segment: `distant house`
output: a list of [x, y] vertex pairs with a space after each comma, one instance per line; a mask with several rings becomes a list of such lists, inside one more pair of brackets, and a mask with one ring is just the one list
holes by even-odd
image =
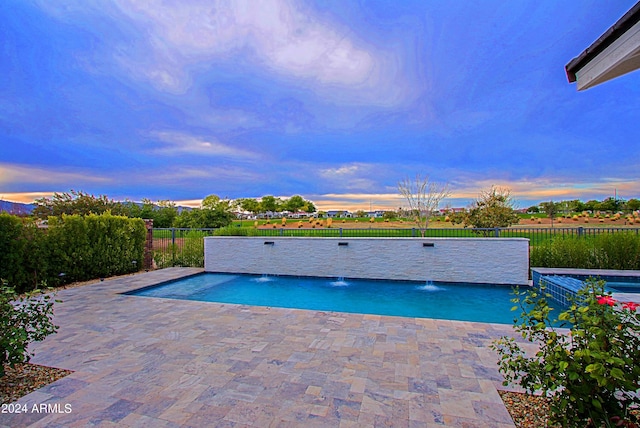
[[443, 214], [456, 213], [460, 213], [465, 211], [465, 208], [459, 207], [457, 208], [451, 208], [440, 210], [440, 213]]
[[565, 66], [566, 75], [570, 83], [577, 82], [577, 90], [587, 89], [640, 68], [640, 2], [637, 2], [631, 9], [584, 51]]
[[384, 214], [385, 211], [381, 210], [376, 210], [374, 211], [370, 211], [366, 212], [366, 216], [372, 218], [382, 218]]
[[254, 219], [256, 218], [255, 214], [252, 213], [248, 211], [234, 211], [233, 213], [237, 219], [243, 220], [248, 219]]
[[327, 217], [332, 218], [340, 217], [344, 217], [348, 218], [352, 217], [352, 213], [348, 211], [344, 210], [330, 210], [328, 211], [327, 212]]
[[287, 217], [290, 218], [308, 218], [311, 214], [305, 211], [295, 211], [297, 212], [289, 213]]

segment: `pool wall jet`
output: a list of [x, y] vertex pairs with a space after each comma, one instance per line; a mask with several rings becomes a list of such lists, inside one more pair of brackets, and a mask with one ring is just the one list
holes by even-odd
[[512, 285], [528, 285], [529, 271], [529, 240], [522, 238], [319, 238], [289, 237], [233, 237], [217, 236], [205, 238], [205, 271], [211, 272], [352, 278], [481, 283]]

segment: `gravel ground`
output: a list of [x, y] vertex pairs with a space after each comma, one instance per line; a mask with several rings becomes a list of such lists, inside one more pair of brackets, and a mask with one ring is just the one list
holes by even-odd
[[540, 396], [535, 396], [528, 394], [502, 391], [498, 391], [503, 401], [513, 420], [516, 427], [523, 428], [533, 428], [548, 427], [549, 403], [547, 398]]
[[48, 367], [28, 363], [24, 364], [17, 364], [13, 369], [9, 365], [5, 365], [5, 376], [0, 384], [0, 404], [11, 403], [17, 400], [21, 397], [27, 394], [51, 383], [72, 373], [72, 371]]

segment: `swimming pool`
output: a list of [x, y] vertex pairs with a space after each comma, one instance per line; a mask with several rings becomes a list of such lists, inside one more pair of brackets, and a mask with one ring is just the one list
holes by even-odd
[[637, 280], [633, 281], [623, 281], [619, 280], [615, 281], [607, 281], [606, 285], [607, 289], [611, 290], [612, 292], [631, 293], [640, 293], [640, 281]]
[[385, 315], [508, 324], [512, 324], [517, 312], [512, 312], [512, 287], [473, 284], [418, 282], [413, 281], [341, 280], [326, 278], [279, 276], [262, 276], [243, 274], [228, 274], [204, 273], [180, 280], [126, 293], [130, 295], [260, 306]]

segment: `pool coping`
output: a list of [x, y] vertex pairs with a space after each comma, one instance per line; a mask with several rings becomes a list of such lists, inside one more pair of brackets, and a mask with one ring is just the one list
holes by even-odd
[[[0, 414], [0, 426], [185, 426], [217, 425], [222, 426], [367, 426], [390, 424], [394, 426], [475, 426], [514, 427], [512, 421], [498, 393], [503, 378], [497, 371], [498, 356], [487, 347], [492, 340], [504, 335], [514, 336], [511, 325], [275, 308], [164, 299], [150, 299], [121, 293], [203, 272], [200, 268], [171, 268], [111, 279], [81, 287], [60, 290], [56, 297], [63, 300], [54, 306], [59, 332], [34, 345], [32, 363], [74, 370], [70, 375], [19, 399], [17, 403], [33, 410], [33, 405], [49, 404], [50, 413]], [[70, 404], [72, 411], [64, 414], [65, 404]]]

